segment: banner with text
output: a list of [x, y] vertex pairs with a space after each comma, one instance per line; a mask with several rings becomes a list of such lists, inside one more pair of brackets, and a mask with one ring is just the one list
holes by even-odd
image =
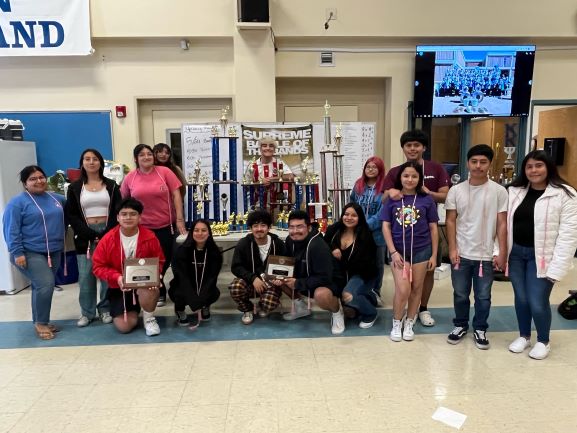
[[91, 54], [89, 0], [0, 0], [0, 56], [53, 56], [86, 55]]
[[312, 170], [313, 152], [313, 126], [311, 124], [303, 126], [286, 126], [276, 125], [268, 127], [255, 127], [246, 125], [242, 125], [242, 153], [245, 168], [251, 160], [260, 156], [259, 140], [263, 138], [270, 138], [276, 141], [277, 145], [275, 155], [283, 160], [284, 163], [288, 165], [293, 173], [297, 176], [301, 174], [301, 162], [308, 156], [311, 163], [310, 169]]

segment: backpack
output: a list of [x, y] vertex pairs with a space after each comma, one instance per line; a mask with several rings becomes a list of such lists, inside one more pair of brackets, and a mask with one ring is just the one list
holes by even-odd
[[573, 320], [577, 319], [577, 293], [573, 293], [560, 304], [559, 303], [558, 310], [559, 314], [564, 318], [568, 320]]

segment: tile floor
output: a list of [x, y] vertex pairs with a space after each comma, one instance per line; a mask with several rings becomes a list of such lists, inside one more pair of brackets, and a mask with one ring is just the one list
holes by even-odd
[[[489, 336], [493, 348], [485, 352], [476, 349], [470, 337], [455, 347], [444, 341], [450, 325], [451, 290], [449, 278], [438, 282], [431, 304], [443, 322], [428, 330], [418, 329], [415, 342], [392, 343], [388, 337], [392, 294], [390, 273], [386, 272], [383, 295], [386, 306], [372, 334], [360, 332], [351, 323], [344, 337], [331, 338], [327, 316], [320, 313], [298, 325], [277, 320], [255, 322], [251, 327], [243, 327], [226, 291], [213, 310], [215, 320], [193, 332], [172, 325], [172, 305], [161, 308], [157, 314], [167, 316], [163, 334], [184, 335], [179, 342], [146, 338], [140, 328], [136, 337], [118, 335], [98, 323], [82, 330], [73, 326], [78, 314], [76, 285], [68, 286], [54, 296], [53, 318], [66, 326], [57, 338], [64, 347], [53, 347], [40, 341], [36, 348], [29, 348], [33, 335], [29, 321], [29, 292], [0, 297], [0, 340], [9, 341], [11, 331], [23, 336], [8, 349], [0, 349], [0, 432], [153, 432], [249, 432], [262, 433], [285, 432], [450, 432], [456, 430], [430, 418], [439, 405], [467, 415], [462, 432], [537, 432], [568, 433], [576, 430], [575, 411], [577, 404], [577, 323], [555, 318], [551, 356], [545, 361], [533, 361], [525, 353], [517, 355], [507, 352], [507, 344], [516, 336], [510, 283], [495, 282], [493, 294], [494, 313], [490, 319], [499, 324]], [[564, 299], [577, 274], [576, 270], [553, 291], [552, 302], [557, 303]], [[281, 332], [296, 325], [303, 334]], [[225, 288], [230, 275], [223, 274], [221, 288]], [[102, 344], [103, 328], [111, 344]], [[303, 332], [307, 326], [317, 330], [312, 333]], [[232, 339], [223, 334], [235, 331]], [[200, 341], [202, 333], [209, 336]]]

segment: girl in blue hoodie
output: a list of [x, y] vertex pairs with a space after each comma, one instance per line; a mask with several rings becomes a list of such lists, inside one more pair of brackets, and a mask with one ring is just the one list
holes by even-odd
[[382, 197], [386, 172], [384, 163], [382, 159], [376, 156], [372, 156], [366, 162], [363, 168], [363, 175], [356, 181], [349, 200], [360, 205], [363, 210], [368, 226], [372, 233], [374, 241], [377, 246], [377, 266], [378, 272], [374, 289], [378, 297], [378, 303], [382, 305], [380, 298], [380, 294], [384, 272], [384, 268], [386, 255], [386, 243], [383, 236], [382, 227], [382, 223], [379, 216], [382, 206]]

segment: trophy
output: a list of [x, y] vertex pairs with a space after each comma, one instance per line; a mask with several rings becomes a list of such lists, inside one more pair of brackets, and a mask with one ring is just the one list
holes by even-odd
[[211, 128], [211, 136], [213, 137], [217, 137], [218, 135], [218, 127], [215, 125], [214, 124]]
[[193, 175], [189, 173], [186, 180], [187, 180], [187, 184], [189, 184], [189, 185], [194, 183], [194, 179]]
[[221, 168], [222, 172], [222, 180], [225, 181], [227, 180], [227, 173], [229, 164], [227, 160], [222, 166]]
[[279, 161], [278, 166], [278, 177], [279, 181], [282, 181], [283, 179], [284, 169], [284, 165], [282, 161]]
[[254, 169], [253, 162], [251, 161], [248, 166], [245, 172], [244, 183], [247, 184], [252, 184], [254, 179]]
[[220, 126], [223, 136], [226, 136], [227, 132], [228, 118], [227, 118], [230, 108], [231, 107], [227, 106], [221, 111], [222, 113], [220, 120]]
[[227, 220], [227, 215], [226, 206], [228, 202], [228, 196], [226, 193], [222, 193], [224, 194], [221, 194], [222, 214], [222, 220], [223, 222]]
[[332, 196], [329, 196], [327, 200], [327, 224], [330, 225], [333, 223], [333, 214], [334, 204], [334, 200]]
[[233, 211], [229, 216], [228, 219], [228, 223], [231, 229], [231, 231], [235, 231], [236, 229], [236, 215]]
[[507, 157], [506, 161], [504, 163], [503, 168], [513, 168], [515, 167], [515, 163], [513, 159], [512, 160], [512, 156], [515, 152], [516, 148], [511, 146], [507, 146], [503, 148], [503, 149]]
[[199, 216], [199, 219], [202, 214], [204, 205], [202, 201], [199, 201], [197, 204], [196, 209]]

